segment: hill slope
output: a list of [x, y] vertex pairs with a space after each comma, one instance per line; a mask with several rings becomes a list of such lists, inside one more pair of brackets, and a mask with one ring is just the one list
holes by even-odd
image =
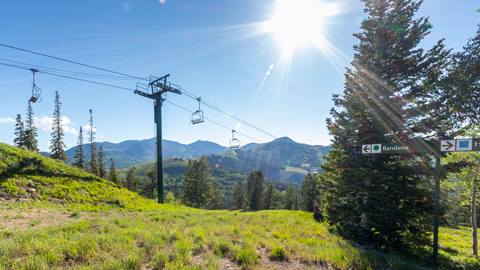
[[84, 171], [53, 160], [38, 154], [23, 150], [0, 143], [0, 199], [8, 201], [12, 200], [23, 201], [31, 201], [31, 200], [64, 204], [74, 204], [88, 207], [89, 205], [102, 206], [117, 206], [129, 208], [135, 208], [139, 205], [146, 205], [154, 203], [136, 194], [105, 180], [92, 175]]
[[[315, 222], [310, 213], [295, 211], [265, 211], [245, 213], [234, 211], [213, 211], [193, 209], [179, 205], [158, 205], [120, 187], [80, 170], [30, 152], [0, 143], [0, 236], [0, 269], [355, 269], [422, 269], [415, 263], [397, 255], [366, 250], [336, 235], [326, 224]], [[442, 269], [478, 269], [479, 260], [467, 255], [469, 232], [464, 229], [450, 229], [441, 233], [441, 240], [445, 248], [441, 250], [442, 260]], [[419, 259], [424, 263], [428, 261], [428, 255]], [[419, 254], [427, 254], [428, 247]]]

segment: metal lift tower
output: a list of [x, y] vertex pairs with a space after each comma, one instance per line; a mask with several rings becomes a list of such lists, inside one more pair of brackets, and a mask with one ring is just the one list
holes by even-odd
[[152, 93], [148, 93], [138, 90], [138, 86], [134, 93], [154, 100], [154, 116], [156, 127], [157, 161], [156, 175], [157, 181], [158, 203], [164, 203], [163, 175], [163, 166], [162, 143], [162, 106], [164, 99], [162, 95], [165, 93], [169, 92], [177, 94], [181, 94], [181, 91], [167, 82], [167, 78], [170, 76], [168, 74], [160, 78], [151, 79], [148, 85]]

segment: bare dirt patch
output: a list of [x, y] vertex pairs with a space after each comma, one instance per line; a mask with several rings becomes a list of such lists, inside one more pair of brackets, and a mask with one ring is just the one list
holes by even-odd
[[46, 209], [0, 209], [0, 230], [24, 230], [34, 228], [52, 227], [75, 221], [76, 219], [71, 213], [67, 213]]

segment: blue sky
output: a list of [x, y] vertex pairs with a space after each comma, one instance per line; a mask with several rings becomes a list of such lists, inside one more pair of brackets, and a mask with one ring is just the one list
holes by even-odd
[[[358, 31], [363, 15], [363, 8], [359, 0], [336, 1], [341, 8], [337, 15], [329, 17], [323, 31], [325, 38], [336, 48], [335, 53], [327, 55], [316, 48], [308, 47], [296, 50], [288, 69], [278, 60], [283, 48], [271, 34], [258, 32], [257, 24], [269, 18], [275, 7], [275, 0], [201, 0], [131, 0], [35, 1], [18, 0], [4, 2], [0, 10], [1, 42], [143, 77], [170, 73], [172, 82], [229, 112], [278, 136], [288, 136], [297, 141], [312, 144], [328, 144], [330, 139], [324, 122], [332, 105], [331, 95], [343, 91], [343, 73], [353, 54], [352, 46], [357, 42], [351, 35]], [[37, 84], [43, 91], [43, 100], [34, 106], [40, 128], [39, 135], [41, 150], [48, 149], [49, 119], [53, 110], [54, 91], [59, 90], [63, 104], [63, 113], [66, 118], [66, 142], [69, 147], [75, 144], [78, 127], [87, 123], [89, 109], [93, 108], [99, 141], [117, 142], [129, 139], [141, 139], [154, 137], [153, 112], [152, 102], [129, 92], [38, 74]], [[433, 25], [432, 33], [421, 45], [429, 48], [437, 39], [444, 38], [449, 47], [459, 50], [475, 32], [480, 17], [478, 0], [425, 0], [419, 15], [429, 16]], [[24, 113], [31, 88], [31, 73], [0, 66], [0, 141], [10, 143], [13, 138], [13, 124], [11, 120], [18, 113]], [[201, 140], [209, 140], [225, 145], [229, 143], [230, 131], [207, 122], [196, 126], [189, 124], [190, 114], [166, 103], [164, 109], [164, 138], [186, 143]], [[96, 71], [0, 47], [0, 58], [82, 72], [101, 73]], [[237, 129], [262, 142], [272, 140], [267, 136], [205, 107], [205, 114], [226, 126]], [[194, 110], [198, 104], [184, 96], [168, 95], [168, 100]], [[136, 81], [98, 77], [91, 79], [115, 84], [134, 89]], [[243, 145], [252, 139], [239, 136]]]

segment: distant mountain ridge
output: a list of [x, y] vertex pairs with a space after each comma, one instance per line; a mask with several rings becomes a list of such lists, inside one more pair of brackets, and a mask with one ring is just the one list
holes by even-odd
[[[283, 180], [297, 182], [301, 182], [305, 174], [309, 172], [318, 172], [324, 157], [329, 152], [330, 146], [311, 145], [298, 143], [287, 137], [281, 137], [270, 142], [264, 143], [254, 143], [248, 144], [236, 150], [231, 149], [209, 141], [199, 141], [189, 144], [183, 144], [168, 140], [163, 140], [164, 159], [173, 158], [188, 159], [203, 156], [207, 156], [211, 165], [215, 168], [246, 173], [255, 170], [262, 170], [266, 177], [273, 180]], [[97, 144], [97, 148], [102, 145], [108, 159], [113, 158], [118, 168], [122, 168], [143, 163], [155, 162], [155, 138], [143, 140], [131, 140], [118, 143], [102, 142]], [[75, 151], [75, 147], [66, 151], [68, 159], [71, 163]], [[88, 143], [85, 147], [86, 157], [88, 161], [90, 148]]]
[[[156, 159], [156, 141], [154, 137], [150, 139], [140, 140], [129, 140], [118, 143], [102, 142], [96, 143], [97, 149], [102, 146], [108, 159], [113, 158], [118, 168], [122, 168], [141, 163], [153, 161]], [[167, 140], [163, 140], [163, 150], [164, 158], [173, 158], [173, 157], [186, 159], [193, 158], [205, 155], [217, 154], [221, 154], [225, 152], [227, 148], [212, 142], [206, 141], [199, 141], [189, 144], [183, 144], [173, 141]], [[66, 151], [68, 161], [72, 162], [76, 147], [72, 147]], [[89, 159], [90, 153], [90, 144], [85, 144], [84, 149], [86, 158]]]

